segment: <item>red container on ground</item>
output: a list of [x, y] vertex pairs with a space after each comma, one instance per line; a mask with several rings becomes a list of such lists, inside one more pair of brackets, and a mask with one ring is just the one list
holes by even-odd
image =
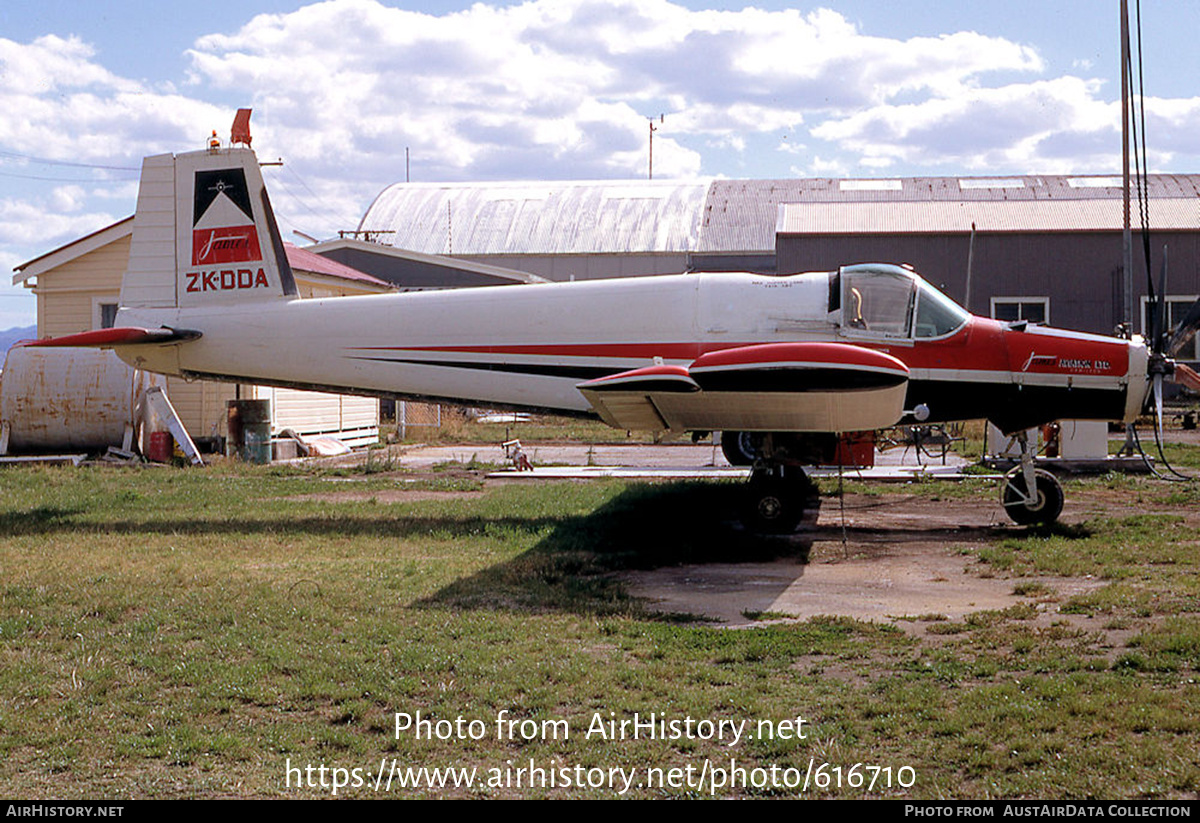
[[153, 462], [166, 463], [171, 461], [174, 450], [174, 441], [170, 432], [162, 431], [150, 432], [147, 458]]

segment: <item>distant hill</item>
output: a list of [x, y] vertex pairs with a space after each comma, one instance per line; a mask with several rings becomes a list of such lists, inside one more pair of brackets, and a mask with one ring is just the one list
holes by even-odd
[[8, 350], [13, 344], [21, 340], [36, 338], [36, 325], [24, 327], [17, 327], [4, 330], [0, 330], [0, 366], [2, 366], [2, 354]]

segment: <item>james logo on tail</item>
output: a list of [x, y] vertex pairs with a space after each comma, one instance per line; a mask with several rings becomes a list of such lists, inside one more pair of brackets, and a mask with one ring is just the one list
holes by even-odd
[[192, 266], [212, 268], [186, 272], [186, 291], [194, 292], [270, 287], [264, 268], [214, 268], [221, 265], [262, 261], [262, 255], [244, 171], [240, 168], [196, 171], [193, 195]]
[[195, 172], [193, 219], [193, 244], [192, 265], [204, 265], [256, 261], [262, 258], [244, 173], [241, 168], [208, 171], [202, 170]]

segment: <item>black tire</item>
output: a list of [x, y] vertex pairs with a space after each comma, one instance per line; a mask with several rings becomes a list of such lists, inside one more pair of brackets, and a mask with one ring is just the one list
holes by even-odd
[[761, 434], [751, 432], [723, 431], [720, 440], [722, 452], [728, 462], [733, 466], [752, 466], [759, 455], [761, 448]]
[[759, 534], [789, 534], [795, 531], [816, 493], [815, 487], [803, 472], [793, 471], [785, 474], [781, 469], [774, 472], [755, 472], [748, 485], [744, 519], [746, 527]]
[[1019, 525], [1049, 525], [1055, 522], [1061, 514], [1064, 501], [1064, 494], [1061, 485], [1055, 476], [1046, 470], [1035, 470], [1036, 503], [1031, 508], [1024, 500], [1025, 481], [1022, 473], [1018, 470], [1008, 477], [1003, 491], [1003, 505], [1009, 517]]

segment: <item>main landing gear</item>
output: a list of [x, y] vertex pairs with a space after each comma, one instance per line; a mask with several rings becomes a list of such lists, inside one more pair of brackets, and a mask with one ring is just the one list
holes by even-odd
[[745, 488], [742, 519], [747, 529], [760, 534], [789, 534], [795, 531], [807, 512], [818, 510], [820, 503], [819, 491], [803, 469], [804, 464], [794, 452], [797, 444], [789, 441], [779, 442], [778, 436], [768, 433], [749, 433], [723, 432], [722, 444], [731, 463], [737, 465], [730, 453], [742, 457], [741, 464], [752, 466], [749, 482]]
[[1017, 436], [1021, 449], [1021, 460], [1019, 465], [1008, 473], [1002, 491], [1002, 501], [1006, 512], [1013, 521], [1021, 525], [1049, 525], [1055, 522], [1061, 513], [1064, 500], [1063, 488], [1051, 472], [1035, 468], [1033, 456], [1029, 448], [1026, 433], [1022, 431]]
[[[801, 467], [821, 461], [801, 462], [787, 443], [779, 444], [771, 434], [755, 435], [753, 442], [757, 449], [749, 482], [746, 487], [742, 519], [747, 528], [760, 534], [789, 534], [795, 531], [806, 513], [818, 509], [820, 501], [818, 489]], [[1026, 436], [1023, 431], [1016, 436], [1021, 447], [1021, 463], [1007, 474], [1001, 491], [1002, 503], [1008, 516], [1019, 525], [1049, 525], [1055, 522], [1062, 512], [1064, 497], [1062, 486], [1052, 473], [1036, 468]]]
[[801, 467], [781, 464], [757, 466], [753, 469], [746, 490], [746, 498], [743, 519], [747, 527], [756, 532], [764, 534], [788, 534], [794, 532], [807, 511], [816, 509], [819, 505], [819, 491]]

